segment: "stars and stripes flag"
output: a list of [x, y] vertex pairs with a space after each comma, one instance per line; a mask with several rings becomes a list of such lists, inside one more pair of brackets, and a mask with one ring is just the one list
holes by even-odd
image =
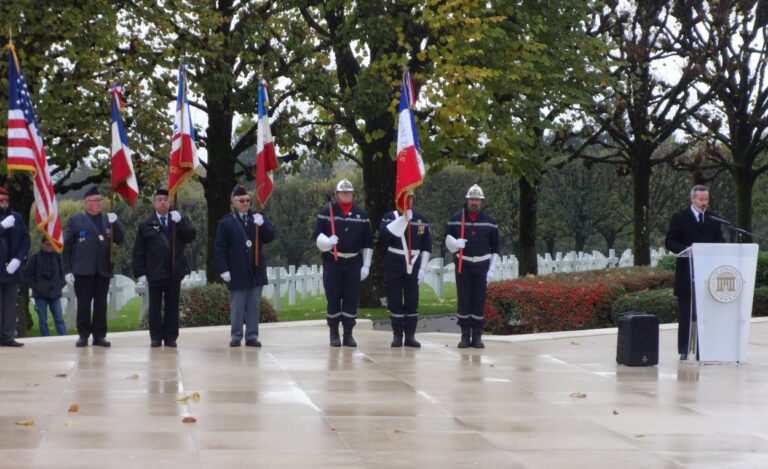
[[139, 191], [138, 184], [132, 162], [131, 152], [128, 146], [127, 138], [120, 112], [123, 107], [120, 85], [116, 83], [111, 86], [110, 91], [112, 99], [111, 148], [112, 159], [111, 162], [111, 186], [113, 191], [123, 197], [132, 208]]
[[170, 197], [173, 198], [181, 185], [194, 175], [198, 168], [199, 161], [195, 145], [195, 132], [191, 117], [187, 93], [186, 73], [184, 67], [180, 66], [179, 75], [176, 112], [173, 130], [171, 156], [170, 160], [168, 188]]
[[396, 172], [395, 203], [398, 210], [404, 213], [409, 208], [407, 198], [408, 192], [413, 190], [422, 184], [425, 173], [425, 167], [420, 152], [420, 147], [416, 130], [413, 109], [416, 102], [415, 92], [410, 77], [409, 71], [406, 69], [403, 76], [399, 108], [399, 113], [397, 147]]
[[278, 167], [273, 140], [269, 124], [267, 84], [266, 80], [262, 79], [259, 84], [258, 103], [257, 144], [256, 169], [256, 182], [257, 196], [263, 208], [271, 194], [273, 189], [273, 182], [272, 171]]
[[20, 71], [15, 49], [9, 44], [9, 95], [7, 144], [8, 166], [9, 172], [15, 170], [28, 171], [33, 173], [33, 189], [36, 212], [36, 225], [45, 235], [57, 252], [62, 252], [63, 243], [60, 217], [44, 146], [30, 98], [29, 88]]

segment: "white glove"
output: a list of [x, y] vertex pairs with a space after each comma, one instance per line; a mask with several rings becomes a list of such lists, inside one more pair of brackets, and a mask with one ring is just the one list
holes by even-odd
[[338, 242], [339, 238], [335, 235], [332, 235], [332, 236], [328, 238], [328, 240], [331, 246], [334, 246], [338, 244]]
[[107, 214], [108, 221], [110, 224], [115, 223], [118, 219], [118, 218], [117, 214], [111, 212]]
[[65, 281], [71, 286], [73, 285], [75, 280], [75, 276], [71, 273], [69, 273], [65, 275]]
[[420, 269], [417, 274], [417, 279], [419, 284], [420, 283], [422, 282], [424, 278], [426, 273], [425, 269]]
[[15, 273], [21, 264], [21, 261], [15, 258], [14, 258], [7, 264], [6, 269], [7, 273], [11, 275]]
[[262, 226], [264, 222], [264, 220], [263, 215], [259, 213], [255, 213], [253, 216], [253, 220], [256, 225], [258, 226]]
[[146, 275], [142, 275], [142, 276], [138, 278], [137, 283], [140, 284], [145, 284], [147, 283], [147, 279]]
[[386, 227], [394, 236], [398, 237], [402, 237], [407, 227], [407, 218], [402, 216], [397, 216], [397, 218], [386, 225]]
[[229, 283], [231, 280], [231, 275], [229, 271], [227, 271], [221, 274], [221, 278], [226, 282]]
[[456, 240], [456, 246], [460, 249], [462, 249], [466, 247], [466, 241], [468, 240], [461, 238], [457, 239]]
[[361, 281], [365, 280], [368, 277], [369, 273], [369, 267], [364, 265], [364, 266], [361, 267]]
[[181, 219], [182, 218], [181, 214], [177, 211], [171, 211], [170, 214], [171, 218], [174, 223], [178, 223]]
[[318, 248], [321, 252], [327, 252], [332, 249], [332, 245], [330, 242], [330, 238], [321, 232], [316, 239], [316, 244]]
[[15, 217], [14, 219], [13, 215], [8, 215], [8, 216], [4, 218], [0, 224], [3, 228], [8, 229], [14, 226], [15, 222]]
[[457, 252], [459, 249], [464, 248], [466, 244], [466, 240], [461, 238], [457, 239], [450, 235], [447, 235], [445, 241], [446, 246], [449, 251], [453, 253]]
[[486, 275], [486, 279], [487, 283], [488, 283], [492, 282], [494, 278], [494, 271], [489, 269]]

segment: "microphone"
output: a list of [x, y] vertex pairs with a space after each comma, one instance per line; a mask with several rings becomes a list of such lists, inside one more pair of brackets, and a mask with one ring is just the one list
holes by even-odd
[[704, 215], [708, 218], [716, 222], [729, 226], [733, 226], [733, 224], [732, 223], [728, 221], [712, 215]]

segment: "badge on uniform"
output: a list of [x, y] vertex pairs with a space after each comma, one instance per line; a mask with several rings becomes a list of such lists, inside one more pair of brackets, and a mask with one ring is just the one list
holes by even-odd
[[100, 234], [99, 235], [98, 237], [99, 241], [104, 241], [105, 239], [104, 235]]
[[247, 246], [245, 247], [251, 248], [253, 244], [251, 240], [247, 240], [245, 244]]
[[85, 231], [80, 231], [79, 234], [79, 241], [82, 242], [85, 240], [87, 232]]
[[160, 225], [152, 225], [152, 226], [155, 230], [159, 232], [160, 230]]

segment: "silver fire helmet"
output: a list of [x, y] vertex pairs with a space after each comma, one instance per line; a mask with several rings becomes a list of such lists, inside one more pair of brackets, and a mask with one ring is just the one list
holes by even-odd
[[337, 184], [336, 188], [336, 192], [354, 192], [354, 190], [353, 186], [351, 182], [345, 178], [341, 180]]
[[479, 185], [475, 184], [476, 185], [471, 186], [468, 190], [465, 197], [467, 199], [485, 199], [483, 191]]

